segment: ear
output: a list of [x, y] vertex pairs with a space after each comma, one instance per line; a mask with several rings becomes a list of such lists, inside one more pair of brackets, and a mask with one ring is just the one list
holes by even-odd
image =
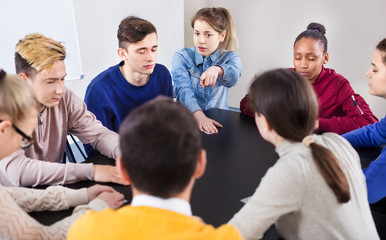
[[18, 76], [25, 80], [29, 85], [31, 82], [30, 76], [29, 78], [28, 75], [26, 73], [22, 72], [23, 73], [19, 73]]
[[1, 135], [5, 133], [6, 130], [12, 127], [12, 123], [8, 120], [4, 120], [0, 122], [0, 133]]
[[117, 51], [118, 55], [121, 60], [125, 60], [127, 57], [127, 51], [123, 48], [119, 48]]
[[326, 64], [328, 62], [329, 58], [329, 54], [327, 52], [324, 56], [323, 64]]
[[271, 130], [271, 128], [265, 116], [262, 114], [255, 113], [255, 121], [256, 125], [261, 133], [261, 131], [266, 132], [268, 132], [266, 131]]
[[197, 162], [195, 171], [193, 176], [195, 180], [196, 179], [200, 178], [205, 172], [207, 160], [207, 155], [205, 150], [203, 149], [201, 149], [199, 153], [198, 160]]
[[220, 35], [220, 42], [223, 42], [226, 36], [227, 32], [225, 29]]
[[119, 156], [117, 160], [116, 158], [116, 166], [120, 175], [121, 175], [122, 179], [128, 182], [129, 183], [131, 183], [131, 180], [129, 175], [123, 163], [123, 159], [121, 155], [120, 158]]

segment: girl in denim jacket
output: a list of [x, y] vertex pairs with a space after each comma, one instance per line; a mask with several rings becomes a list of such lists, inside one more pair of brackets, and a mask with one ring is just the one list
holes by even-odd
[[203, 8], [197, 12], [191, 21], [191, 25], [194, 30], [194, 43], [195, 47], [181, 49], [175, 53], [172, 62], [172, 73], [177, 100], [181, 101], [193, 114], [198, 123], [199, 129], [209, 133], [218, 133], [217, 127], [222, 127], [222, 125], [216, 121], [205, 116], [204, 111], [213, 108], [228, 109], [227, 96], [228, 98], [228, 89], [236, 84], [241, 74], [241, 60], [238, 54], [234, 51], [238, 46], [238, 42], [232, 17], [230, 13], [227, 9], [219, 7], [220, 8]]

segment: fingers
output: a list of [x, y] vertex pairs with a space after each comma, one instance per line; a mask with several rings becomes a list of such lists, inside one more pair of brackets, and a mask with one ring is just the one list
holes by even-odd
[[218, 127], [222, 127], [221, 128], [223, 127], [221, 124], [214, 120], [212, 120], [213, 124]]
[[208, 124], [203, 126], [204, 131], [208, 132], [209, 133], [218, 133], [218, 131], [216, 127], [215, 127], [213, 123]]

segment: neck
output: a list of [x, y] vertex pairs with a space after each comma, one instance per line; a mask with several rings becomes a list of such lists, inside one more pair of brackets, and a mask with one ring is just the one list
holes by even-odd
[[147, 74], [143, 74], [135, 71], [125, 62], [126, 63], [122, 66], [120, 66], [120, 69], [122, 74], [126, 80], [128, 82], [133, 85], [138, 86], [142, 86], [146, 84], [149, 79], [150, 75]]
[[[169, 197], [170, 198], [176, 198], [184, 200], [188, 202], [190, 202], [191, 192], [193, 188], [194, 182], [195, 182], [194, 178], [192, 178], [188, 185], [181, 193], [175, 194]], [[134, 184], [131, 184], [132, 191], [133, 197], [139, 195], [151, 195], [151, 194], [144, 192], [141, 191], [136, 188]]]
[[39, 111], [39, 113], [41, 113], [45, 110], [46, 106], [42, 104], [40, 104]]

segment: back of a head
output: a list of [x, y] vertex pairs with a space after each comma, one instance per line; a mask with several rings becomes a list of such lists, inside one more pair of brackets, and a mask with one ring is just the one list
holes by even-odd
[[13, 74], [7, 74], [2, 70], [0, 68], [0, 114], [9, 116], [12, 122], [17, 123], [25, 119], [30, 114], [35, 110], [37, 115], [39, 104], [35, 98], [33, 90], [31, 89], [25, 81], [18, 76]]
[[36, 73], [42, 71], [50, 71], [56, 60], [64, 60], [66, 56], [65, 48], [62, 44], [52, 39], [37, 33], [27, 35], [23, 40], [22, 38], [16, 46], [15, 59], [16, 73], [25, 73], [29, 76], [32, 76]]
[[203, 8], [196, 13], [191, 20], [191, 25], [194, 29], [194, 24], [196, 20], [206, 21], [210, 26], [220, 34], [224, 31], [228, 32], [227, 33], [224, 40], [220, 45], [221, 50], [227, 50], [232, 51], [238, 49], [238, 41], [235, 27], [233, 19], [230, 13], [227, 9], [220, 7], [216, 8], [212, 7], [213, 8]]
[[275, 69], [277, 70], [268, 71], [260, 75], [255, 77], [250, 89], [251, 102], [253, 110], [264, 115], [267, 119], [273, 129], [280, 135], [285, 138], [292, 140], [300, 141], [306, 136], [312, 133], [318, 114], [318, 104], [316, 96], [310, 83], [296, 72], [288, 69]]
[[158, 97], [132, 111], [122, 124], [120, 128], [120, 145], [122, 152], [123, 164], [128, 173], [135, 188], [141, 191], [151, 195], [163, 198], [169, 198], [176, 194], [181, 193], [186, 187], [194, 174], [200, 149], [200, 136], [196, 122], [190, 112], [181, 103], [173, 101], [173, 99], [165, 97]]
[[129, 16], [122, 20], [118, 28], [117, 36], [119, 43], [119, 47], [122, 48], [126, 48], [127, 44], [134, 43], [138, 42], [144, 39], [148, 34], [153, 33], [157, 33], [156, 29], [154, 25], [148, 21], [137, 17], [131, 16]]
[[376, 47], [376, 49], [380, 51], [382, 55], [382, 60], [385, 65], [386, 65], [386, 38], [385, 38], [379, 42]]
[[[312, 134], [315, 127], [315, 123], [318, 117], [318, 103], [316, 95], [310, 82], [294, 71], [287, 69], [276, 69], [264, 73], [256, 77], [250, 87], [249, 94], [251, 98], [252, 109], [257, 113], [265, 116], [270, 127], [278, 134], [282, 137], [293, 142], [302, 142], [304, 138]], [[335, 195], [339, 203], [344, 203], [350, 201], [350, 191], [348, 181], [337, 159], [331, 151], [320, 145], [313, 142], [309, 144], [311, 150], [312, 157], [319, 172], [323, 178]]]
[[325, 53], [327, 52], [328, 42], [326, 37], [325, 36], [326, 32], [326, 28], [321, 24], [313, 22], [307, 26], [307, 30], [306, 30], [299, 34], [294, 43], [294, 46], [300, 39], [305, 38], [311, 38], [315, 40], [319, 41], [323, 48], [323, 52]]

